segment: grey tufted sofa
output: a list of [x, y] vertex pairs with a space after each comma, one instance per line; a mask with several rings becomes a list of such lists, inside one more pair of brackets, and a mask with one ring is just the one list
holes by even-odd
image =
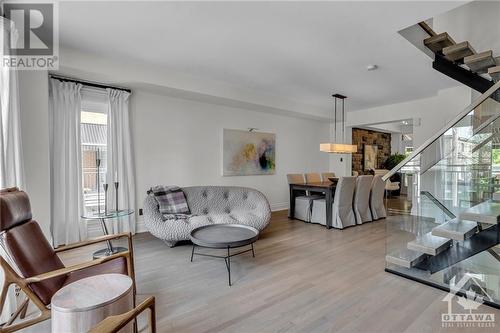
[[190, 231], [198, 227], [211, 224], [240, 224], [254, 227], [259, 230], [263, 230], [268, 225], [271, 215], [270, 206], [265, 196], [260, 192], [254, 189], [239, 187], [208, 186], [182, 188], [185, 194], [192, 216], [186, 219], [167, 219], [160, 213], [157, 202], [152, 194], [148, 194], [144, 202], [144, 218], [145, 226], [151, 234], [162, 240], [171, 247], [181, 240], [189, 240]]

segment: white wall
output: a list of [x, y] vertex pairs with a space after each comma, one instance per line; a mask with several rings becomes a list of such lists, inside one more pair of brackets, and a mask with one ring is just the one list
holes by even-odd
[[[141, 208], [146, 190], [156, 184], [176, 184], [180, 186], [197, 185], [222, 185], [249, 186], [262, 191], [268, 198], [273, 209], [286, 209], [288, 205], [288, 188], [286, 182], [286, 173], [295, 172], [328, 171], [328, 155], [319, 151], [319, 143], [328, 140], [328, 124], [317, 120], [292, 117], [172, 97], [143, 90], [134, 90], [131, 100], [133, 141], [136, 163], [137, 208]], [[20, 72], [21, 118], [24, 160], [26, 175], [26, 190], [30, 195], [34, 216], [40, 223], [46, 235], [50, 235], [50, 197], [48, 95], [48, 81], [46, 72], [36, 71]], [[221, 134], [223, 128], [245, 129], [252, 127], [265, 131], [276, 133], [277, 147], [276, 153], [277, 165], [276, 175], [263, 176], [221, 177]]]
[[21, 125], [23, 152], [26, 186], [25, 190], [29, 193], [34, 218], [39, 222], [46, 236], [49, 237], [50, 223], [51, 215], [50, 211], [49, 150], [49, 130], [48, 107], [48, 79], [46, 71], [19, 71], [20, 108], [21, 112]]
[[[413, 119], [414, 127], [414, 137], [413, 144], [415, 148], [419, 147], [427, 139], [444, 126], [449, 121], [471, 103], [471, 88], [460, 86], [439, 91], [436, 96], [407, 102], [394, 104], [362, 110], [348, 112], [346, 118], [346, 140], [350, 143], [352, 139], [351, 130], [352, 127], [367, 126], [383, 123]], [[332, 156], [330, 160], [330, 168], [342, 175], [349, 175], [351, 172], [351, 160], [349, 155], [343, 155], [344, 162], [340, 162], [340, 156]]]
[[402, 134], [400, 133], [391, 133], [391, 154], [400, 153], [404, 153], [404, 149], [402, 145], [402, 141], [401, 138]]
[[[328, 124], [317, 121], [270, 114], [176, 98], [142, 91], [134, 91], [131, 102], [132, 118], [132, 128], [136, 163], [137, 195], [140, 206], [149, 187], [158, 184], [175, 184], [180, 186], [201, 185], [227, 185], [252, 187], [264, 192], [273, 209], [285, 209], [288, 205], [288, 189], [286, 179], [286, 173], [316, 172], [328, 171], [328, 155], [319, 151], [319, 143], [328, 139]], [[246, 129], [250, 127], [257, 128], [261, 131], [276, 133], [276, 168], [276, 175], [221, 177], [221, 141], [223, 128]]]
[[[288, 197], [285, 174], [289, 172], [324, 171], [331, 170], [340, 175], [351, 175], [351, 155], [329, 155], [319, 152], [319, 143], [328, 141], [328, 122], [269, 113], [269, 109], [253, 104], [250, 109], [207, 102], [184, 99], [169, 96], [169, 89], [161, 89], [157, 86], [140, 85], [135, 87], [131, 103], [132, 109], [134, 148], [136, 156], [137, 191], [138, 209], [147, 189], [153, 184], [177, 184], [181, 186], [204, 184], [239, 185], [255, 187], [265, 193], [274, 209], [286, 208]], [[21, 111], [27, 184], [32, 200], [34, 213], [41, 222], [45, 232], [49, 230], [50, 213], [49, 196], [48, 101], [47, 77], [45, 72], [20, 72]], [[457, 87], [439, 92], [435, 97], [347, 113], [347, 127], [345, 135], [347, 142], [351, 142], [351, 127], [408, 119], [420, 119], [421, 125], [415, 128], [415, 148], [470, 103], [470, 88]], [[221, 177], [220, 135], [223, 128], [244, 128], [255, 127], [265, 131], [275, 132], [277, 136], [277, 174], [273, 176]], [[101, 76], [94, 77], [92, 73], [86, 72], [87, 67], [95, 70], [89, 58], [72, 58], [72, 72], [67, 74], [98, 81], [103, 77], [112, 78], [119, 70], [108, 63], [99, 69]], [[132, 76], [127, 76], [122, 67], [120, 78], [114, 82], [134, 82]], [[141, 78], [148, 79], [144, 72]]]
[[471, 103], [471, 88], [461, 86], [440, 91], [437, 95], [432, 97], [423, 99], [362, 110], [348, 113], [347, 120], [347, 125], [351, 127], [409, 119], [416, 119], [414, 122], [414, 143], [415, 147], [419, 146], [428, 138]]
[[437, 33], [448, 32], [456, 42], [469, 41], [476, 52], [480, 52], [489, 50], [493, 51], [494, 56], [500, 56], [500, 40], [499, 36], [500, 26], [500, 1], [473, 1], [443, 14], [439, 15], [433, 19], [433, 28]]

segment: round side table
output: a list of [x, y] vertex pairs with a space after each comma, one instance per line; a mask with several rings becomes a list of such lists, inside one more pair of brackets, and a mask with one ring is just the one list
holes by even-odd
[[[103, 274], [82, 279], [74, 282], [62, 288], [53, 295], [51, 304], [52, 324], [52, 333], [82, 333], [87, 332], [107, 317], [124, 313], [133, 308], [133, 283], [131, 278], [125, 275], [119, 274]], [[133, 323], [130, 323], [119, 332], [124, 333], [133, 333]]]
[[[111, 211], [106, 213], [93, 214], [80, 216], [84, 219], [89, 220], [99, 220], [101, 225], [102, 230], [104, 235], [109, 235], [105, 221], [109, 219], [117, 219], [128, 216], [134, 214], [133, 210], [124, 209], [126, 210]], [[107, 256], [121, 252], [127, 251], [127, 249], [123, 247], [114, 247], [111, 241], [107, 240], [107, 247], [103, 249], [98, 250], [93, 254], [93, 258], [95, 259]]]

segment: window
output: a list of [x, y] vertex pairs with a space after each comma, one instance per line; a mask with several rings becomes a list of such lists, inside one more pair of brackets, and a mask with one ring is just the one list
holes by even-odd
[[407, 156], [411, 155], [411, 154], [413, 151], [413, 147], [408, 147], [410, 146], [406, 147], [405, 146], [405, 150], [404, 155]]
[[89, 88], [83, 88], [82, 93], [81, 130], [82, 164], [82, 175], [84, 208], [86, 214], [96, 213], [104, 211], [104, 188], [103, 186], [106, 181], [107, 161], [107, 110], [106, 93], [104, 90]]

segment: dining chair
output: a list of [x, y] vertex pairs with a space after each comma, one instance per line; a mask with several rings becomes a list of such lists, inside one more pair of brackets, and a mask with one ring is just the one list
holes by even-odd
[[[7, 293], [11, 285], [16, 285], [26, 296], [5, 324], [0, 327], [2, 333], [14, 332], [50, 318], [51, 314], [50, 305], [53, 294], [66, 285], [75, 281], [91, 276], [108, 273], [116, 273], [130, 276], [133, 281], [134, 297], [136, 289], [134, 275], [132, 237], [130, 233], [126, 233], [105, 236], [53, 249], [45, 237], [38, 223], [33, 219], [28, 194], [16, 188], [0, 190], [0, 228], [1, 244], [6, 257], [0, 256], [0, 263], [5, 277], [0, 296], [0, 311], [4, 310]], [[71, 266], [65, 266], [57, 254], [63, 252], [118, 238], [128, 238], [128, 247], [126, 251]], [[39, 311], [38, 316], [25, 319], [26, 311], [31, 301]]]
[[372, 182], [370, 198], [370, 208], [373, 220], [376, 220], [387, 217], [384, 201], [384, 193], [386, 184], [382, 179], [382, 175], [375, 175]]
[[305, 176], [306, 183], [310, 183], [321, 182], [321, 177], [319, 173], [306, 173]]
[[391, 195], [393, 191], [397, 191], [400, 190], [400, 182], [392, 182], [389, 178], [386, 182], [385, 187], [385, 195], [387, 199], [390, 195]]
[[335, 177], [335, 173], [331, 172], [326, 172], [321, 174], [322, 180], [324, 182], [330, 181], [329, 178], [333, 178]]
[[373, 179], [373, 175], [364, 175], [356, 177], [356, 185], [354, 197], [354, 211], [356, 219], [356, 223], [359, 224], [372, 221], [372, 217], [370, 209], [370, 195]]
[[[294, 215], [296, 219], [301, 220], [306, 222], [310, 222], [311, 208], [311, 202], [312, 198], [306, 194], [306, 191], [301, 192], [295, 199], [295, 208]], [[305, 183], [304, 176], [303, 174], [287, 174], [287, 178], [288, 184], [301, 184]]]
[[[353, 198], [355, 187], [356, 177], [340, 177], [335, 191], [333, 204], [332, 207], [332, 227], [342, 229], [346, 227], [355, 225], [356, 223], [353, 207]], [[326, 225], [326, 201], [323, 199], [313, 201], [313, 204], [311, 222]]]
[[[306, 183], [318, 183], [322, 182], [321, 177], [322, 176], [318, 173], [306, 173], [305, 176]], [[314, 199], [319, 199], [324, 198], [324, 196], [323, 192], [309, 191], [308, 191], [307, 195], [314, 197]]]

